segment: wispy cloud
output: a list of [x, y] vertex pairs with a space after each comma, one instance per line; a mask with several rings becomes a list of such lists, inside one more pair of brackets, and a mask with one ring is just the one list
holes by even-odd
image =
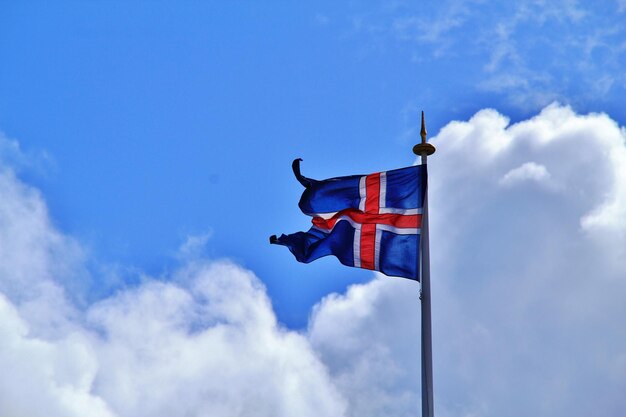
[[[626, 61], [626, 30], [619, 15], [600, 7], [593, 7], [575, 0], [503, 2], [467, 1], [450, 0], [437, 7], [424, 5], [418, 8], [407, 5], [390, 10], [382, 9], [361, 15], [359, 28], [376, 27], [377, 42], [399, 42], [410, 50], [410, 59], [433, 65], [452, 65], [464, 72], [468, 90], [495, 93], [525, 110], [537, 110], [557, 99], [573, 104], [604, 101], [606, 97], [620, 97], [625, 93], [622, 69]], [[624, 10], [623, 4], [619, 3], [620, 11]], [[477, 74], [475, 79], [466, 74]]]
[[208, 242], [212, 235], [212, 230], [204, 233], [193, 235], [188, 235], [178, 251], [177, 257], [182, 260], [187, 261], [199, 258], [202, 256]]
[[[522, 2], [511, 13], [498, 16], [494, 30], [487, 29], [479, 33], [481, 44], [489, 58], [485, 66], [486, 78], [480, 85], [492, 91], [495, 84], [499, 91], [517, 102], [525, 102], [531, 94], [534, 107], [545, 105], [556, 98], [575, 103], [586, 98], [597, 99], [599, 84], [603, 94], [607, 94], [614, 85], [612, 81], [622, 54], [621, 48], [613, 47], [612, 37], [624, 38], [626, 33], [617, 22], [600, 28], [596, 28], [596, 21], [601, 18], [594, 10], [581, 7], [576, 1], [557, 2]], [[500, 83], [505, 78], [513, 78], [527, 81], [516, 85]], [[599, 55], [595, 53], [600, 48], [605, 50]]]
[[44, 177], [54, 171], [55, 163], [52, 157], [46, 152], [42, 150], [30, 150], [26, 152], [21, 148], [18, 141], [10, 138], [0, 131], [0, 168], [10, 169], [19, 172], [26, 169], [30, 174], [34, 172]]

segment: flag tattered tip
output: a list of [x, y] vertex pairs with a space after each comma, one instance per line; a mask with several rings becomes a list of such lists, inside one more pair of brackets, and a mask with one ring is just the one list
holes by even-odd
[[296, 158], [292, 163], [292, 169], [294, 174], [296, 178], [305, 188], [310, 186], [311, 184], [311, 179], [305, 177], [301, 174], [300, 163], [303, 160], [300, 158]]

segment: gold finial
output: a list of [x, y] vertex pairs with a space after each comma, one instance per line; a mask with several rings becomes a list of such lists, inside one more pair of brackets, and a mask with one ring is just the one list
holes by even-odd
[[426, 143], [427, 131], [426, 132], [425, 122], [424, 113], [422, 110], [421, 115], [421, 128], [420, 135], [422, 139], [422, 143]]
[[422, 140], [421, 143], [414, 146], [413, 149], [414, 154], [420, 156], [431, 155], [435, 152], [435, 148], [433, 145], [426, 142], [427, 133], [425, 125], [425, 120], [424, 113], [422, 110], [421, 115], [421, 128], [420, 135]]

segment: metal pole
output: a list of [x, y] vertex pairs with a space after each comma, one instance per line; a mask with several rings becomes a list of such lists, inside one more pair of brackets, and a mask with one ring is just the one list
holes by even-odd
[[[423, 212], [422, 234], [423, 244], [422, 242], [421, 283], [421, 341], [422, 363], [422, 417], [433, 417], [433, 383], [432, 360], [432, 345], [431, 312], [430, 279], [429, 246], [428, 205], [428, 198], [426, 194]], [[422, 156], [422, 161], [426, 161], [426, 156]]]
[[[430, 283], [429, 240], [428, 201], [428, 188], [427, 186], [423, 208], [420, 245], [421, 246], [420, 273], [421, 290], [420, 294], [421, 304], [421, 356], [422, 370], [421, 374], [422, 386], [422, 417], [434, 417], [433, 392], [432, 349], [431, 308]], [[422, 164], [427, 165], [427, 156], [432, 154], [436, 151], [433, 145], [426, 143], [426, 139], [427, 133], [425, 128], [424, 115], [422, 111], [421, 130], [420, 134], [423, 141], [419, 144], [414, 146], [413, 151], [416, 155], [420, 155]]]

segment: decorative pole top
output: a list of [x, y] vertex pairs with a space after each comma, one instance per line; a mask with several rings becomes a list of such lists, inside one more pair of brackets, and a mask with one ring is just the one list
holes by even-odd
[[413, 147], [413, 152], [418, 156], [426, 156], [431, 155], [435, 153], [435, 147], [431, 144], [426, 142], [427, 133], [425, 125], [424, 113], [422, 110], [421, 115], [421, 129], [420, 134], [422, 141], [418, 144]]

